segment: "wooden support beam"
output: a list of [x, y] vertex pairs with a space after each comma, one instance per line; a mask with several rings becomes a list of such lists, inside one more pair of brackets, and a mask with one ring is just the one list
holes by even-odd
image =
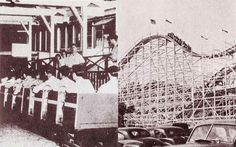
[[82, 34], [82, 49], [81, 47], [82, 51], [86, 49], [87, 49], [87, 6], [83, 6], [82, 8], [81, 6], [83, 17], [83, 24], [81, 25], [82, 31], [81, 30]]
[[57, 51], [60, 51], [61, 47], [61, 31], [59, 26], [57, 29]]
[[2, 7], [4, 6], [0, 7], [1, 11], [1, 15], [9, 15], [18, 17], [21, 16], [35, 16], [44, 15], [49, 16], [57, 13], [57, 11], [52, 9], [38, 8], [37, 9], [33, 8], [27, 8], [11, 7]]
[[66, 25], [65, 28], [65, 49], [68, 50], [68, 29]]
[[96, 31], [94, 25], [93, 27], [94, 23], [93, 21], [92, 23], [92, 27], [91, 40], [91, 48], [95, 48], [96, 32], [94, 31]]
[[78, 21], [83, 28], [83, 21], [78, 12], [75, 6], [71, 6], [70, 8], [72, 12], [75, 16]]
[[29, 21], [28, 26], [29, 26], [28, 31], [28, 43], [31, 53], [30, 52], [30, 57], [28, 57], [28, 60], [32, 60], [32, 49], [33, 51], [32, 45], [33, 41], [32, 36], [33, 38], [32, 34], [33, 36], [32, 31], [32, 23], [33, 22]]
[[[15, 3], [19, 5], [38, 6], [43, 6], [60, 7], [67, 7], [72, 5], [72, 4], [77, 6], [81, 6], [85, 4], [88, 4], [88, 2], [84, 0], [68, 0], [64, 1], [60, 0], [61, 1], [55, 0], [34, 0], [36, 1], [32, 0], [21, 0], [18, 2]], [[9, 2], [5, 0], [0, 0], [0, 4], [9, 4]], [[99, 2], [99, 0], [94, 0], [92, 0], [96, 2], [97, 1]]]
[[21, 24], [27, 34], [29, 35], [29, 31], [26, 27], [24, 23], [21, 21], [20, 22]]
[[54, 55], [54, 51], [55, 45], [54, 42], [55, 44], [54, 40], [55, 34], [54, 36], [55, 29], [54, 20], [54, 16], [51, 16], [51, 24], [50, 39], [50, 57], [53, 57]]
[[[49, 31], [50, 33], [52, 30], [52, 29], [49, 24], [45, 17], [46, 16], [41, 15], [40, 16], [42, 19], [44, 23]], [[52, 16], [51, 15], [51, 17], [52, 17]], [[52, 24], [52, 23], [51, 22], [51, 24]]]

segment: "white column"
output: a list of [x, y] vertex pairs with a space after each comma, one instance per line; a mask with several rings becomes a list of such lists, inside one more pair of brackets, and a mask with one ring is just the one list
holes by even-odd
[[68, 49], [68, 30], [66, 25], [65, 28], [65, 49]]
[[85, 4], [82, 8], [82, 12], [83, 16], [82, 15], [83, 19], [82, 34], [82, 45], [81, 43], [82, 47], [82, 51], [83, 50], [87, 49], [87, 7]]
[[72, 25], [72, 44], [76, 43], [76, 36], [75, 38], [76, 34], [75, 25]]
[[37, 50], [37, 32], [35, 32], [34, 37], [35, 38], [34, 43], [35, 41], [34, 48], [36, 52]]
[[46, 29], [45, 32], [45, 50], [48, 51], [47, 38], [47, 33], [48, 33]]
[[91, 48], [95, 48], [94, 43], [95, 38], [96, 36], [95, 27], [93, 25], [94, 25], [94, 21], [92, 24], [92, 29], [91, 32], [92, 30], [91, 39]]
[[29, 58], [28, 56], [28, 60], [31, 60], [32, 56], [32, 49], [33, 51], [32, 44], [32, 24], [30, 20], [28, 24], [29, 25], [28, 36], [28, 44], [31, 52]]
[[57, 51], [60, 51], [61, 45], [61, 31], [59, 26], [57, 29]]
[[54, 36], [55, 38], [54, 31], [55, 31], [54, 28], [55, 27], [54, 24], [54, 16], [51, 16], [51, 25], [50, 38], [50, 57], [52, 57], [54, 53], [54, 47], [55, 49], [54, 42]]
[[39, 31], [39, 51], [42, 51], [42, 31]]

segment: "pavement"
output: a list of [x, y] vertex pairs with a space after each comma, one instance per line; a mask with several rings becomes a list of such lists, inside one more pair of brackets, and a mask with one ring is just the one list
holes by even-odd
[[8, 123], [0, 123], [0, 146], [3, 147], [57, 147], [56, 143], [43, 137], [29, 131], [25, 130], [21, 128], [16, 125]]

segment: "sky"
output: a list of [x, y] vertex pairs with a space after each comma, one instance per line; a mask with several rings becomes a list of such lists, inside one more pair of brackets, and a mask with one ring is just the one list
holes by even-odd
[[[137, 41], [142, 39], [145, 36], [156, 33], [164, 35], [170, 32], [173, 32], [193, 48], [194, 52], [210, 54], [219, 50], [223, 50], [236, 43], [236, 0], [119, 0], [117, 11], [117, 33], [119, 37], [119, 57], [120, 59], [134, 46]], [[154, 19], [157, 24], [151, 24], [149, 19]], [[172, 22], [172, 24], [165, 22], [166, 19]], [[201, 35], [208, 39], [208, 40], [201, 38]], [[223, 32], [222, 29], [228, 31], [228, 33]]]

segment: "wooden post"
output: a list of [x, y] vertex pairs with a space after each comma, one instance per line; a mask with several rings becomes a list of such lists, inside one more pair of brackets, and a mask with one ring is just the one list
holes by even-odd
[[33, 51], [32, 44], [32, 40], [33, 42], [32, 35], [32, 23], [30, 20], [28, 24], [29, 25], [28, 32], [28, 44], [31, 52], [29, 58], [28, 56], [28, 60], [31, 60], [32, 58], [32, 49]]
[[48, 45], [47, 38], [48, 40], [47, 33], [48, 33], [46, 29], [45, 32], [45, 50], [48, 51]]
[[43, 89], [43, 94], [41, 104], [41, 112], [40, 119], [45, 119], [45, 117], [47, 113], [48, 100], [48, 96], [49, 90], [48, 88], [50, 87], [45, 87], [44, 91]]
[[39, 34], [39, 51], [42, 51], [42, 31], [40, 29]]
[[57, 51], [60, 51], [61, 45], [61, 31], [59, 26], [57, 29]]
[[68, 47], [68, 30], [66, 25], [65, 27], [65, 48], [67, 51]]
[[72, 44], [76, 43], [76, 36], [75, 38], [76, 34], [75, 27], [73, 23], [72, 28]]
[[92, 22], [92, 28], [91, 32], [92, 30], [91, 39], [91, 48], [95, 48], [94, 44], [95, 46], [95, 42], [93, 42], [97, 39], [95, 39], [96, 35], [95, 28], [93, 25], [94, 25], [94, 22]]
[[82, 28], [82, 50], [88, 49], [87, 48], [87, 7], [85, 4], [82, 8], [83, 20], [82, 25], [83, 23]]
[[66, 94], [65, 89], [63, 89], [61, 88], [58, 92], [57, 106], [55, 107], [57, 107], [56, 110], [56, 118], [55, 123], [58, 124], [62, 123], [63, 121], [63, 107], [65, 100], [66, 96], [65, 98]]
[[54, 17], [52, 14], [51, 19], [51, 26], [50, 31], [51, 29], [50, 34], [50, 57], [53, 57], [54, 53], [54, 47], [55, 49], [54, 40], [54, 36], [55, 38], [54, 31], [55, 31], [54, 28], [55, 28], [54, 23]]

